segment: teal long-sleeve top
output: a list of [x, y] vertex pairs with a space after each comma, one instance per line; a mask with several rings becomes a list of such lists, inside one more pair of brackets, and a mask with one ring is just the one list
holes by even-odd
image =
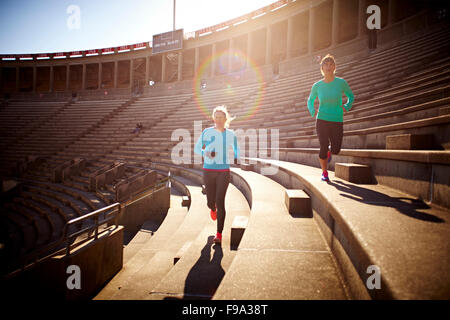
[[[233, 149], [235, 159], [239, 158], [240, 151], [238, 146], [236, 134], [231, 129], [225, 129], [222, 133], [213, 127], [208, 128], [204, 129], [201, 135], [197, 141], [194, 148], [194, 152], [203, 156], [204, 156], [204, 161], [203, 168], [207, 170], [226, 170], [230, 168], [229, 149]], [[211, 152], [214, 151], [215, 155], [212, 159], [203, 155], [207, 152]]]
[[335, 122], [343, 122], [342, 96], [343, 92], [347, 96], [348, 100], [343, 106], [348, 112], [351, 108], [354, 100], [354, 95], [347, 82], [343, 78], [335, 77], [334, 80], [328, 83], [324, 82], [323, 79], [313, 84], [310, 95], [307, 102], [308, 110], [313, 118], [316, 112], [314, 106], [314, 102], [317, 97], [319, 98], [319, 108], [317, 114], [317, 119]]

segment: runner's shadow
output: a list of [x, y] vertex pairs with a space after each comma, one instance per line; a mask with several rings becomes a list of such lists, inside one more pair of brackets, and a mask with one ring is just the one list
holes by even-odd
[[[225, 274], [225, 272], [221, 265], [223, 254], [222, 247], [219, 245], [213, 245], [213, 236], [209, 236], [205, 245], [201, 251], [201, 256], [191, 268], [185, 280], [184, 295], [182, 299], [186, 300], [199, 299], [211, 299], [217, 289]], [[171, 297], [166, 297], [165, 300], [178, 300], [178, 299]], [[211, 259], [211, 247], [214, 251]]]
[[428, 205], [421, 200], [407, 197], [391, 197], [376, 191], [343, 182], [343, 181], [334, 180], [327, 183], [344, 193], [341, 194], [342, 196], [353, 200], [378, 206], [395, 208], [400, 213], [413, 218], [425, 221], [437, 223], [441, 223], [446, 221], [438, 217], [428, 213], [417, 211], [421, 209], [431, 209]]

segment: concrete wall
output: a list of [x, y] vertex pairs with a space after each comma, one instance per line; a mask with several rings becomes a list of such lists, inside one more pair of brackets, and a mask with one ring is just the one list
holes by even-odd
[[130, 232], [132, 233], [137, 232], [145, 221], [149, 220], [153, 220], [159, 225], [164, 219], [170, 206], [170, 188], [166, 187], [155, 192], [142, 200], [135, 202], [122, 208], [119, 220], [120, 225], [124, 226], [126, 232]]
[[[89, 299], [109, 280], [122, 268], [123, 262], [123, 226], [110, 227], [104, 232], [100, 234], [97, 241], [90, 240], [79, 247], [73, 249], [69, 256], [62, 255], [54, 257], [40, 264], [36, 267], [26, 272], [6, 283], [2, 284], [4, 292], [8, 292], [8, 298], [14, 299], [39, 300], [47, 300], [51, 299], [60, 300], [70, 300]], [[67, 273], [68, 267], [74, 265], [79, 267], [80, 283], [80, 289], [75, 288], [69, 289], [67, 285], [68, 279], [70, 283], [74, 283], [69, 278], [75, 275], [73, 272]]]

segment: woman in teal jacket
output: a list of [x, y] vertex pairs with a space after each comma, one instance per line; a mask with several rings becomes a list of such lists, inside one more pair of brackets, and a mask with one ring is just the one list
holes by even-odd
[[[217, 233], [214, 239], [214, 243], [220, 244], [222, 240], [222, 234], [226, 214], [225, 207], [225, 197], [228, 186], [230, 182], [230, 164], [234, 163], [239, 157], [240, 153], [236, 136], [232, 130], [228, 129], [229, 124], [233, 118], [231, 118], [225, 106], [218, 106], [213, 111], [212, 117], [215, 125], [204, 130], [195, 145], [194, 152], [202, 155], [204, 159], [203, 170], [203, 174], [207, 200], [207, 204], [210, 209], [210, 214], [212, 219], [217, 221]], [[229, 159], [229, 153], [229, 149], [233, 149], [234, 159]]]
[[[313, 84], [309, 98], [307, 103], [309, 111], [312, 117], [316, 116], [316, 130], [319, 140], [320, 145], [319, 158], [320, 165], [323, 171], [322, 176], [322, 181], [329, 181], [327, 169], [327, 165], [331, 160], [331, 154], [338, 154], [341, 148], [343, 136], [343, 112], [351, 109], [354, 100], [354, 96], [347, 82], [343, 79], [335, 76], [336, 65], [334, 57], [328, 54], [321, 61], [321, 72], [324, 77], [323, 79]], [[319, 107], [317, 113], [314, 107], [314, 102], [317, 97], [319, 98]], [[342, 97], [343, 92], [347, 97], [347, 103], [342, 105]]]

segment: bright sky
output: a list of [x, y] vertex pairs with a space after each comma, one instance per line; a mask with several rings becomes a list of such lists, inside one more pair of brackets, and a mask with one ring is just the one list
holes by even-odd
[[[153, 35], [169, 31], [173, 29], [173, 0], [0, 0], [0, 54], [45, 53], [81, 50], [102, 48], [151, 41]], [[183, 28], [185, 33], [194, 31], [232, 19], [263, 7], [277, 0], [176, 0], [176, 29]]]

